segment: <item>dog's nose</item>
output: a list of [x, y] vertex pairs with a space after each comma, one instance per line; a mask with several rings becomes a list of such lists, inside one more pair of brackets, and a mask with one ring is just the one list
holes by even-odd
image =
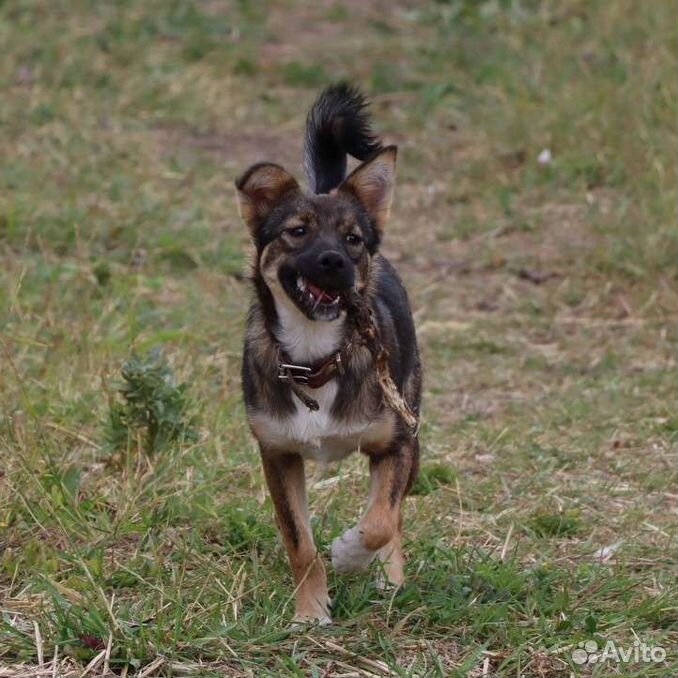
[[316, 261], [323, 271], [329, 273], [338, 272], [344, 269], [345, 263], [343, 256], [338, 252], [332, 250], [321, 252]]

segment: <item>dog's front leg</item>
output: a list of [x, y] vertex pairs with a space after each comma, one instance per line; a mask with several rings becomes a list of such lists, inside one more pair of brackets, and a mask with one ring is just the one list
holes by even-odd
[[294, 620], [298, 622], [314, 622], [326, 624], [331, 623], [326, 575], [323, 561], [314, 544], [310, 524], [306, 498], [304, 464], [302, 457], [297, 454], [268, 452], [262, 449], [262, 460], [266, 480], [275, 509], [278, 524], [289, 559], [295, 586], [295, 611]]
[[402, 583], [404, 559], [401, 544], [401, 505], [416, 475], [418, 464], [418, 442], [415, 437], [407, 436], [384, 452], [370, 454], [370, 490], [366, 512], [356, 526], [347, 530], [332, 543], [332, 563], [337, 572], [350, 572], [366, 568], [377, 555], [382, 562], [387, 583], [398, 586]]

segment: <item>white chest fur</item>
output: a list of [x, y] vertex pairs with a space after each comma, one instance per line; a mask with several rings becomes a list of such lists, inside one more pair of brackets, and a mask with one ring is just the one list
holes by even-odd
[[334, 321], [311, 320], [304, 315], [287, 300], [280, 302], [274, 294], [279, 320], [277, 338], [283, 348], [292, 359], [301, 363], [311, 363], [328, 356], [339, 349], [343, 334], [343, 327], [345, 320], [345, 311]]
[[[330, 414], [337, 392], [336, 380], [331, 380], [319, 389], [305, 389], [311, 397], [318, 402], [319, 411], [310, 411], [296, 396], [292, 395], [296, 408], [293, 414], [280, 418], [259, 412], [251, 416], [250, 420], [259, 440], [272, 447], [286, 451], [296, 451], [307, 457], [323, 462], [339, 460], [356, 449], [362, 444], [380, 434], [384, 422], [364, 420], [339, 421]], [[326, 357], [339, 348], [343, 336], [344, 312], [336, 321], [314, 321], [307, 318], [286, 300], [279, 300], [274, 292], [280, 323], [277, 338], [283, 348], [293, 361], [308, 364]]]
[[296, 396], [292, 396], [297, 409], [293, 414], [280, 418], [258, 413], [252, 417], [258, 439], [262, 439], [271, 447], [286, 451], [296, 451], [309, 458], [324, 462], [334, 461], [342, 458], [357, 448], [360, 444], [362, 436], [370, 433], [371, 424], [367, 421], [340, 422], [331, 415], [331, 408], [337, 393], [337, 383], [332, 380], [320, 388], [306, 391], [318, 402], [319, 407], [318, 411], [310, 411]]

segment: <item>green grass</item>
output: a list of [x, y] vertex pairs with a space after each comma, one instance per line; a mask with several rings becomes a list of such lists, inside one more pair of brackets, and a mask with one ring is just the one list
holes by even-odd
[[[349, 675], [550, 677], [619, 675], [664, 678], [677, 661], [675, 530], [677, 422], [675, 412], [675, 142], [674, 14], [668, 3], [508, 2], [457, 0], [434, 3], [135, 2], [22, 2], [0, 2], [0, 156], [0, 653], [1, 675], [18, 676], [53, 658], [63, 675], [77, 675], [110, 644], [88, 675], [147, 670], [147, 675], [320, 676]], [[291, 631], [292, 586], [239, 394], [240, 347], [247, 302], [247, 232], [237, 219], [232, 179], [251, 163], [268, 158], [299, 172], [304, 115], [320, 86], [345, 77], [373, 94], [377, 126], [401, 148], [396, 203], [385, 246], [409, 286], [426, 369], [421, 476], [405, 506], [407, 584], [386, 595], [374, 587], [375, 573], [330, 578], [336, 623], [326, 630]], [[310, 468], [310, 497], [316, 540], [321, 550], [358, 516], [368, 484], [364, 460], [355, 457], [336, 468]], [[577, 666], [570, 655], [579, 642], [592, 639], [631, 648], [635, 639], [667, 649], [667, 662]], [[550, 164], [536, 160], [545, 148], [551, 151]], [[148, 353], [160, 346], [168, 364]]]

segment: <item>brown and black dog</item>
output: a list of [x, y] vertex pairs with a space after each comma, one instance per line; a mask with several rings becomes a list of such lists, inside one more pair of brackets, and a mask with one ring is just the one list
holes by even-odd
[[[313, 542], [305, 490], [304, 458], [323, 462], [339, 460], [358, 449], [369, 458], [370, 487], [366, 510], [359, 522], [333, 541], [330, 551], [335, 571], [346, 572], [366, 568], [376, 556], [381, 560], [387, 581], [397, 587], [403, 580], [401, 504], [417, 474], [419, 449], [417, 427], [421, 389], [421, 369], [412, 317], [404, 285], [390, 263], [378, 253], [392, 201], [397, 147], [382, 145], [371, 131], [364, 96], [344, 83], [328, 87], [315, 102], [308, 116], [304, 148], [304, 163], [310, 191], [303, 191], [295, 179], [278, 164], [256, 163], [236, 181], [240, 212], [252, 235], [256, 251], [252, 278], [255, 292], [247, 321], [242, 376], [248, 422], [260, 446], [264, 471], [296, 585], [295, 621], [329, 623], [331, 619], [325, 568]], [[347, 154], [363, 162], [346, 178]]]

